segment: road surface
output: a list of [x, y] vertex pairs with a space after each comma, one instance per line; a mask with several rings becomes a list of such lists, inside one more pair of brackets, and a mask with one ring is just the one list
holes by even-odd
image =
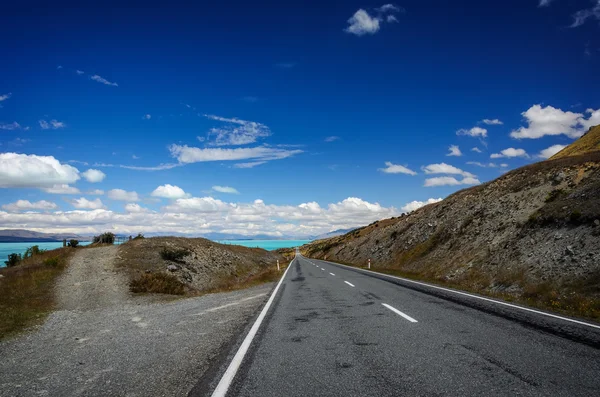
[[[476, 308], [454, 301], [396, 284], [353, 269], [327, 262], [296, 256], [255, 326], [256, 335], [247, 337], [248, 349], [244, 352], [239, 351], [226, 373], [217, 379], [220, 383], [213, 395], [244, 396], [436, 396], [487, 395], [554, 396], [600, 396], [600, 328], [596, 325], [581, 324], [509, 307], [491, 308]], [[568, 337], [572, 329], [581, 330], [585, 337], [579, 339]], [[496, 305], [483, 301], [481, 305]], [[534, 323], [539, 320], [541, 328]]]

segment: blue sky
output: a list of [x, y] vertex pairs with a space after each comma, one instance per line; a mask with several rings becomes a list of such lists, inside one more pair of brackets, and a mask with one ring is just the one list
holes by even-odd
[[404, 1], [390, 4], [362, 0], [338, 2], [229, 2], [223, 5], [172, 1], [161, 4], [110, 2], [34, 2], [5, 6], [0, 20], [3, 60], [0, 76], [0, 227], [94, 233], [99, 231], [270, 234], [281, 236], [305, 236], [363, 224], [416, 208], [431, 199], [438, 200], [459, 189], [492, 180], [508, 170], [537, 161], [573, 141], [592, 125], [600, 124], [597, 71], [600, 66], [600, 2], [587, 0], [455, 1]]

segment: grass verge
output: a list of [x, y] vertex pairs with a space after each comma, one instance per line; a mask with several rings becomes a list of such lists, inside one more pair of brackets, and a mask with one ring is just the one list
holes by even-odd
[[29, 327], [36, 325], [42, 322], [55, 305], [53, 289], [57, 278], [67, 266], [69, 257], [75, 252], [76, 248], [62, 248], [46, 252], [23, 260], [19, 265], [9, 268], [0, 268], [0, 274], [4, 277], [0, 278], [0, 340], [10, 337]]

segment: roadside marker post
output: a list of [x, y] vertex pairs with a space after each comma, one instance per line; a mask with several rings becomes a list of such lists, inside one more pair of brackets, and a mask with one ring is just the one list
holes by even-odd
[[368, 269], [372, 268], [371, 267], [371, 261], [372, 260], [368, 259]]
[[280, 270], [279, 259], [278, 261], [277, 259], [277, 268], [279, 272]]

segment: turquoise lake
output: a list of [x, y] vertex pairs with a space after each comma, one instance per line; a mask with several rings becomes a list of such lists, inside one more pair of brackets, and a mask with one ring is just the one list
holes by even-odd
[[[310, 242], [310, 240], [219, 240], [218, 243], [225, 244], [240, 245], [242, 246], [256, 248], [254, 247], [262, 248], [266, 250], [273, 250], [281, 248], [286, 248], [300, 246]], [[0, 267], [4, 267], [4, 262], [10, 253], [18, 253], [23, 254], [27, 248], [37, 244], [40, 249], [50, 250], [62, 247], [62, 242], [18, 242], [16, 243], [0, 243]], [[85, 245], [90, 244], [90, 242], [80, 242], [80, 245]]]

